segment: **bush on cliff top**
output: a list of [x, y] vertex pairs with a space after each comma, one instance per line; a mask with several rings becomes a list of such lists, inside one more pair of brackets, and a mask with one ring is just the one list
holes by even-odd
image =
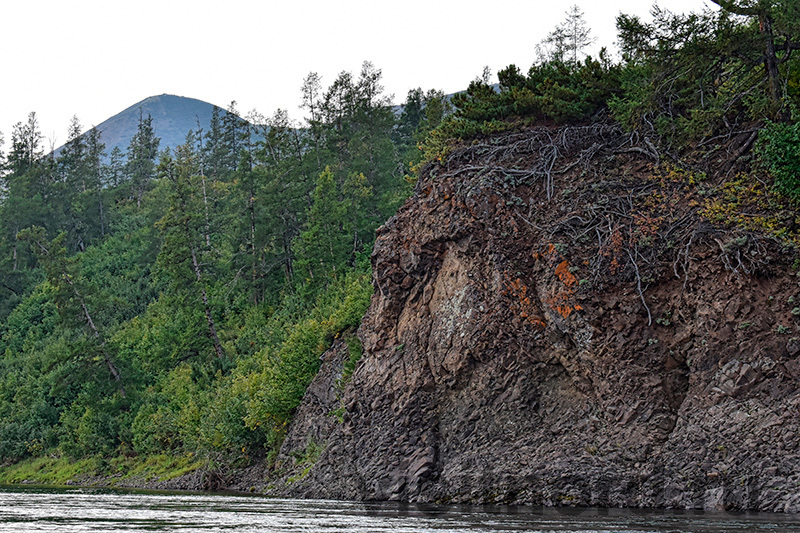
[[498, 73], [500, 83], [498, 88], [490, 84], [487, 76], [473, 80], [466, 91], [453, 96], [452, 102], [456, 112], [441, 123], [421, 145], [426, 161], [441, 160], [453, 142], [504, 131], [521, 125], [543, 120], [552, 121], [558, 124], [585, 120], [597, 114], [605, 105], [609, 98], [620, 89], [620, 66], [613, 64], [603, 49], [598, 60], [588, 57], [583, 61], [570, 61], [562, 59], [553, 59], [532, 65], [526, 76], [513, 64]]

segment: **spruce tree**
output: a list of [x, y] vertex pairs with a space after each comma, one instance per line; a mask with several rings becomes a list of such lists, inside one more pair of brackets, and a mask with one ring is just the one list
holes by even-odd
[[128, 148], [126, 169], [131, 185], [131, 196], [136, 202], [137, 207], [141, 207], [142, 197], [149, 188], [152, 181], [155, 177], [155, 168], [160, 140], [155, 135], [152, 124], [152, 117], [149, 115], [145, 118], [141, 110], [136, 134], [131, 140]]
[[553, 30], [542, 42], [538, 47], [540, 59], [544, 61], [549, 61], [553, 60], [566, 62], [576, 65], [585, 48], [594, 43], [596, 39], [591, 36], [591, 31], [584, 18], [584, 14], [577, 5], [572, 5], [566, 13], [564, 21]]
[[177, 148], [174, 161], [167, 155], [163, 157], [159, 165], [162, 175], [169, 180], [171, 186], [168, 210], [157, 224], [162, 233], [163, 243], [157, 261], [160, 266], [171, 276], [172, 290], [177, 297], [176, 302], [186, 301], [180, 294], [186, 294], [189, 299], [199, 305], [205, 318], [207, 334], [217, 358], [222, 360], [225, 355], [218, 336], [216, 323], [209, 298], [208, 277], [206, 271], [207, 260], [209, 252], [204, 237], [204, 206], [198, 170], [198, 159], [192, 145], [184, 144]]

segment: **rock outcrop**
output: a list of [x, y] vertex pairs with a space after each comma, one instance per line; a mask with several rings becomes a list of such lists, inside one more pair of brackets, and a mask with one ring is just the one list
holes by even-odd
[[704, 192], [690, 175], [654, 166], [650, 153], [610, 126], [588, 126], [559, 129], [538, 128], [488, 139], [453, 152], [445, 162], [427, 167], [407, 204], [380, 229], [372, 258], [375, 293], [359, 332], [365, 353], [344, 393], [314, 415], [322, 420], [334, 405], [344, 408], [341, 418], [310, 425], [303, 405], [283, 453], [306, 444], [309, 434], [327, 445], [309, 474], [280, 491], [296, 496], [372, 500], [800, 511], [800, 347], [798, 323], [800, 288], [785, 254], [773, 239], [712, 226], [699, 214]]

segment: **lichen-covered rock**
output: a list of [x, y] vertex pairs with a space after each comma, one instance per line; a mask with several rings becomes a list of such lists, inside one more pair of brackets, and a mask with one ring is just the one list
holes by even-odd
[[[748, 240], [705, 222], [697, 211], [703, 200], [690, 180], [665, 179], [661, 171], [625, 147], [628, 139], [616, 130], [595, 127], [531, 131], [490, 139], [454, 152], [445, 164], [427, 167], [407, 204], [379, 232], [372, 259], [375, 293], [360, 330], [365, 354], [342, 398], [343, 420], [331, 426], [325, 451], [307, 476], [286, 488], [286, 494], [327, 498], [521, 504], [664, 507], [796, 511], [800, 508], [800, 418], [798, 324], [788, 303], [800, 290], [781, 248], [768, 239], [748, 234]], [[297, 417], [312, 416], [302, 406]]]

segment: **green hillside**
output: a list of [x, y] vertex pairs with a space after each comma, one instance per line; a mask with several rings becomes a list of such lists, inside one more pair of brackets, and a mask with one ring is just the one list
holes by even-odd
[[[231, 113], [212, 112], [208, 128], [184, 130], [181, 145], [164, 149], [156, 125], [167, 120], [176, 131], [182, 127], [173, 114], [184, 105], [183, 116], [196, 109], [197, 101], [164, 97], [146, 100], [147, 109], [130, 108], [105, 124], [135, 120], [136, 128], [121, 161], [103, 162], [104, 138], [95, 129], [83, 136], [76, 132], [57, 157], [44, 156], [34, 119], [16, 132], [6, 161], [0, 219], [0, 461], [4, 464], [51, 453], [68, 457], [194, 453], [210, 461], [262, 457], [275, 446], [318, 365], [320, 355], [335, 338], [346, 338], [356, 356], [359, 350], [354, 334], [371, 295], [369, 255], [376, 228], [395, 211], [411, 190], [402, 157], [429, 123], [423, 116], [396, 115], [380, 89], [381, 72], [367, 62], [359, 74], [344, 73], [326, 89], [312, 73], [303, 88], [311, 119], [300, 129], [280, 110], [257, 128]], [[442, 102], [443, 96], [432, 92], [425, 98]]]

